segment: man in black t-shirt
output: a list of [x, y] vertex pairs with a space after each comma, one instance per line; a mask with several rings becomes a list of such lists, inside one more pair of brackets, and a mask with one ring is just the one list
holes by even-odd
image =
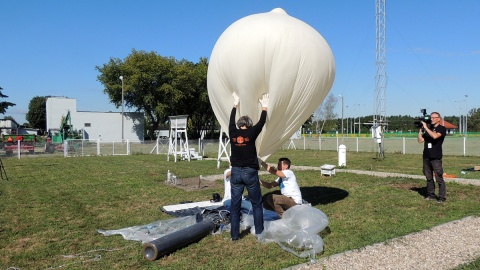
[[240, 212], [242, 197], [245, 187], [248, 192], [249, 199], [252, 204], [255, 232], [257, 235], [262, 233], [264, 229], [262, 199], [260, 184], [258, 174], [259, 166], [255, 142], [261, 131], [266, 121], [267, 115], [267, 109], [269, 98], [267, 93], [259, 101], [262, 107], [262, 111], [258, 123], [254, 125], [249, 116], [241, 116], [235, 123], [236, 109], [239, 103], [239, 98], [237, 94], [233, 92], [234, 102], [234, 106], [231, 112], [229, 124], [229, 136], [231, 144], [231, 154], [230, 161], [232, 166], [230, 183], [231, 183], [231, 228], [231, 239], [234, 241], [239, 239], [240, 227]]
[[442, 119], [438, 112], [432, 112], [430, 116], [431, 120], [431, 124], [429, 125], [422, 121], [423, 127], [419, 130], [418, 137], [418, 143], [424, 143], [423, 158], [423, 172], [427, 181], [427, 200], [437, 199], [435, 192], [435, 188], [434, 175], [439, 188], [438, 203], [443, 203], [446, 199], [446, 186], [443, 177], [443, 170], [442, 159], [443, 155], [442, 146], [446, 133], [446, 128], [440, 124]]

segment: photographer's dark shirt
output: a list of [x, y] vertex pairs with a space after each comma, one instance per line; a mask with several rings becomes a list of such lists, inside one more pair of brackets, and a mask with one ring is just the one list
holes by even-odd
[[234, 107], [231, 112], [229, 126], [229, 134], [231, 145], [231, 157], [230, 159], [232, 167], [248, 167], [253, 168], [258, 170], [259, 166], [255, 142], [263, 127], [266, 121], [267, 114], [267, 110], [262, 110], [260, 118], [257, 124], [249, 128], [245, 129], [238, 129], [235, 122], [236, 108]]
[[446, 135], [446, 128], [441, 125], [436, 126], [438, 127], [433, 127], [432, 130], [433, 131], [442, 135], [439, 138], [435, 139], [430, 136], [426, 131], [422, 136], [424, 139], [424, 147], [423, 156], [424, 158], [435, 159], [442, 159], [443, 153], [442, 146], [444, 139]]

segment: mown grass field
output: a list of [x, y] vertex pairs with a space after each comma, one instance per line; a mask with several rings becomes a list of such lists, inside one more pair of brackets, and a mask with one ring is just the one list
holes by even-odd
[[[223, 194], [223, 181], [219, 180], [208, 188], [186, 191], [164, 183], [168, 169], [181, 179], [203, 175], [221, 174], [228, 165], [224, 162], [219, 170], [215, 160], [168, 162], [165, 155], [134, 155], [68, 158], [54, 158], [2, 159], [9, 180], [0, 180], [0, 269], [14, 268], [19, 269], [216, 269], [280, 269], [308, 261], [282, 250], [277, 244], [261, 244], [251, 235], [247, 235], [238, 242], [232, 243], [228, 233], [207, 236], [197, 243], [192, 244], [154, 262], [146, 261], [142, 255], [142, 243], [124, 240], [121, 236], [104, 236], [98, 233], [98, 229], [116, 229], [149, 223], [156, 220], [174, 218], [161, 211], [162, 206], [187, 201], [201, 201], [210, 199], [214, 191]], [[442, 205], [423, 200], [425, 181], [393, 177], [384, 178], [346, 173], [339, 173], [334, 177], [321, 176], [318, 170], [296, 171], [304, 198], [326, 214], [330, 219], [329, 232], [324, 234], [325, 251], [317, 257], [327, 256], [415, 232], [467, 216], [480, 214], [480, 186], [447, 183], [448, 202]], [[373, 153], [349, 153], [347, 155], [347, 169], [356, 169], [414, 174], [421, 175], [421, 155], [388, 154], [384, 160], [376, 160]], [[295, 165], [313, 166], [317, 167], [323, 164], [337, 164], [337, 152], [315, 151], [280, 150], [267, 160], [273, 164], [281, 156], [288, 156]], [[464, 169], [480, 164], [478, 157], [446, 156], [444, 160], [445, 172], [458, 175]], [[471, 172], [461, 177], [480, 180], [480, 172]], [[273, 180], [273, 176], [262, 174], [261, 179]], [[470, 266], [475, 267], [479, 265], [478, 261]], [[272, 190], [263, 190], [264, 195]]]

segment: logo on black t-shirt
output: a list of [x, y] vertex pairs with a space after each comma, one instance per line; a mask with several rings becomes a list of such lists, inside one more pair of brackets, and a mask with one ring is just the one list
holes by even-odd
[[239, 136], [235, 138], [232, 138], [233, 142], [237, 144], [238, 145], [245, 145], [245, 142], [248, 142], [250, 139], [247, 137]]

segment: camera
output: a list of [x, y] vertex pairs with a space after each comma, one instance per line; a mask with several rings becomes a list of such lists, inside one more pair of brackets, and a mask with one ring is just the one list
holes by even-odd
[[427, 114], [426, 109], [421, 109], [422, 116], [417, 119], [419, 120], [414, 122], [414, 126], [418, 128], [422, 128], [423, 126], [422, 121], [426, 123], [430, 129], [431, 125], [431, 119], [429, 114]]

